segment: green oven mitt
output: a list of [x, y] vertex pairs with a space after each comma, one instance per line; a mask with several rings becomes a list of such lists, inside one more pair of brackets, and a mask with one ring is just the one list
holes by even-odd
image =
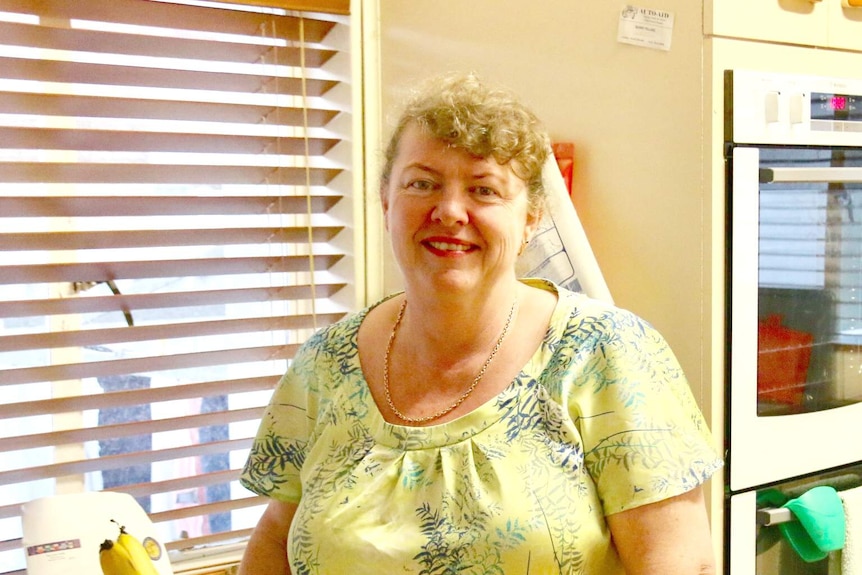
[[787, 501], [783, 506], [791, 511], [797, 520], [779, 524], [780, 529], [785, 538], [804, 561], [815, 562], [826, 558], [829, 552], [843, 549], [845, 542], [845, 519], [843, 506], [836, 490], [829, 486], [818, 486], [807, 491], [799, 497]]

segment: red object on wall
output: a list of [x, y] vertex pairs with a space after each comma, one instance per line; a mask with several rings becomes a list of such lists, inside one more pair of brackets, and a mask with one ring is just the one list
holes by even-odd
[[569, 194], [572, 195], [573, 163], [574, 165], [574, 144], [570, 142], [552, 143], [552, 150], [564, 180]]

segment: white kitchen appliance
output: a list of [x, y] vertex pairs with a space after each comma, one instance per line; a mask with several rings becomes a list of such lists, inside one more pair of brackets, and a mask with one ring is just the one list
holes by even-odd
[[124, 493], [103, 491], [65, 494], [36, 499], [22, 505], [23, 548], [26, 554], [27, 575], [96, 575], [102, 572], [100, 565], [100, 546], [107, 539], [117, 541], [121, 524], [132, 535], [140, 541], [152, 561], [159, 575], [172, 575], [172, 569], [166, 548], [159, 539], [152, 521], [144, 510], [132, 496]]
[[724, 570], [735, 575], [830, 573], [829, 558], [811, 562], [800, 560], [780, 534], [777, 524], [798, 519], [775, 502], [775, 492], [793, 498], [813, 486], [824, 484], [840, 489], [862, 484], [862, 220], [862, 80], [742, 70], [725, 71], [725, 152], [727, 173], [727, 420], [728, 564]]

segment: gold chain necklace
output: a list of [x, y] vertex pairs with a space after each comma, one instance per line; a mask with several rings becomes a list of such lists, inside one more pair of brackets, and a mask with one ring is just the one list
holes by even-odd
[[406, 298], [401, 306], [390, 335], [384, 357], [383, 378], [385, 397], [392, 412], [401, 420], [412, 423], [421, 423], [430, 421], [440, 418], [457, 408], [472, 394], [499, 350], [509, 330], [517, 302], [517, 296], [514, 301], [502, 332], [490, 354], [470, 386], [453, 404], [430, 415], [422, 417], [412, 417], [403, 413], [395, 406], [391, 397], [389, 379], [390, 356], [395, 338], [407, 305]]

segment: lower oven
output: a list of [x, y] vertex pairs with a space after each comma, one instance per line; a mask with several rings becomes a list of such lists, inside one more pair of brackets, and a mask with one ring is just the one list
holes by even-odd
[[776, 501], [793, 499], [812, 487], [834, 483], [833, 490], [852, 489], [862, 473], [862, 150], [862, 80], [731, 70], [725, 76], [727, 199], [727, 411], [727, 572], [736, 575], [831, 573], [828, 559], [805, 561], [782, 534], [780, 523], [799, 519]]
[[828, 486], [836, 490], [840, 502], [847, 497], [841, 497], [846, 493], [862, 490], [862, 465], [855, 465], [832, 471], [819, 473], [805, 478], [786, 481], [738, 493], [729, 499], [728, 518], [737, 526], [734, 543], [730, 548], [730, 563], [733, 568], [726, 572], [734, 574], [783, 575], [842, 575], [843, 550], [827, 552], [822, 558], [818, 555], [801, 555], [782, 531], [782, 526], [798, 520], [788, 508], [784, 507], [787, 501], [797, 500], [814, 489]]

